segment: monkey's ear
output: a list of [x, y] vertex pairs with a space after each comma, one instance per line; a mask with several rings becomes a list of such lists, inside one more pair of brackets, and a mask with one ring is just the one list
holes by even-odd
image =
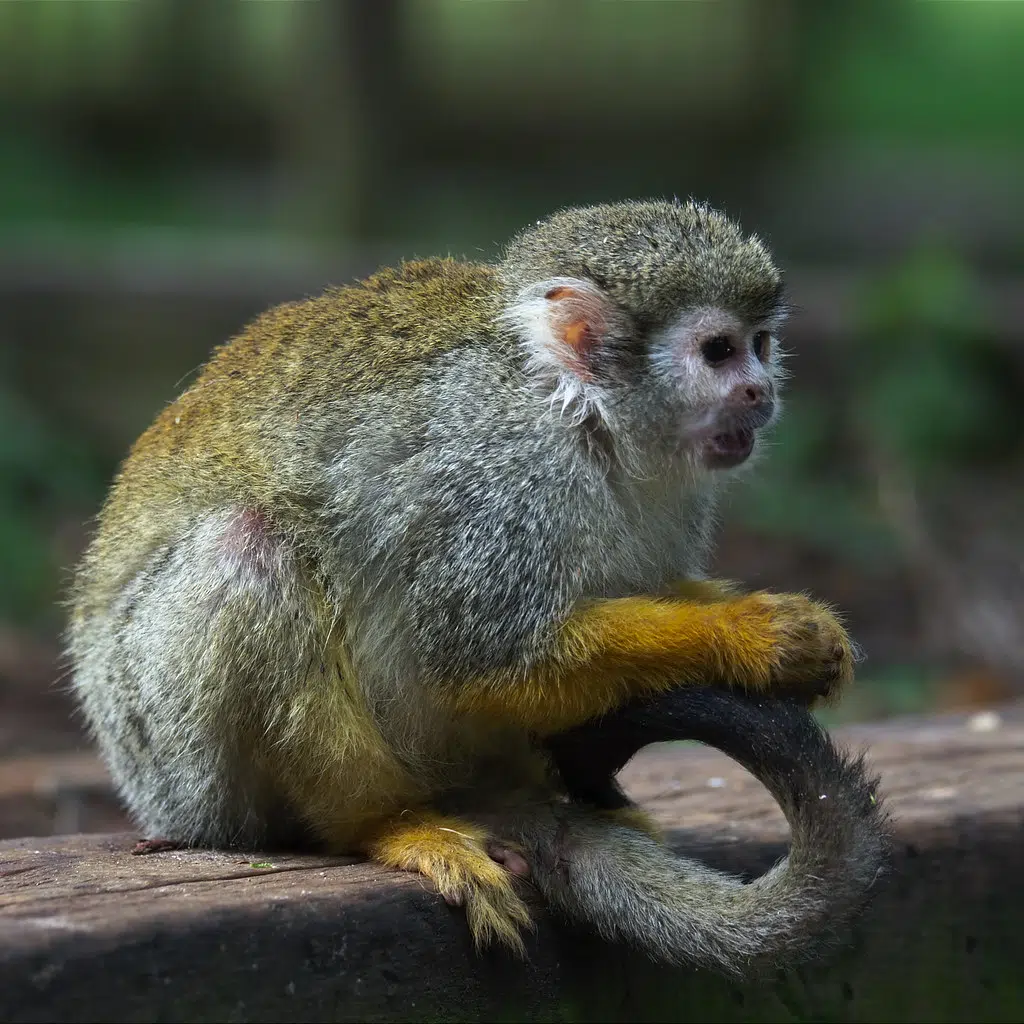
[[544, 297], [549, 306], [548, 322], [554, 344], [553, 353], [567, 369], [584, 381], [592, 380], [591, 360], [594, 352], [607, 332], [606, 300], [595, 287], [585, 282], [558, 284], [546, 290]]
[[580, 279], [561, 278], [541, 283], [520, 299], [507, 315], [519, 328], [535, 369], [554, 371], [559, 377], [568, 374], [585, 384], [594, 381], [594, 356], [608, 333], [611, 311], [607, 298], [593, 283]]

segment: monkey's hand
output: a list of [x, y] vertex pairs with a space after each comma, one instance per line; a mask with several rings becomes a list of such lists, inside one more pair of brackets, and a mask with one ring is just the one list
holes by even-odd
[[739, 659], [734, 679], [730, 680], [747, 688], [810, 700], [820, 696], [831, 698], [853, 679], [855, 655], [851, 640], [831, 609], [826, 605], [799, 594], [778, 594], [758, 591], [733, 603], [733, 613], [758, 636], [750, 645], [751, 659]]

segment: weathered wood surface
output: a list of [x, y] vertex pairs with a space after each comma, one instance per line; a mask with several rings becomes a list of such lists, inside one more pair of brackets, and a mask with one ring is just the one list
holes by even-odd
[[[1019, 1021], [1024, 1019], [1024, 944], [1018, 926], [1024, 906], [1024, 708], [1015, 706], [987, 717], [952, 716], [841, 730], [846, 743], [869, 748], [897, 822], [898, 841], [893, 871], [845, 949], [824, 963], [758, 987], [741, 987], [698, 973], [660, 969], [640, 957], [565, 931], [542, 919], [525, 964], [498, 953], [474, 955], [459, 911], [449, 908], [417, 877], [324, 857], [178, 852], [132, 857], [132, 834], [73, 836], [0, 842], [0, 1021], [411, 1021], [424, 1020]], [[724, 868], [747, 873], [764, 871], [785, 849], [785, 823], [763, 790], [731, 762], [711, 750], [673, 747], [648, 749], [623, 772], [628, 786], [672, 830], [674, 845]]]

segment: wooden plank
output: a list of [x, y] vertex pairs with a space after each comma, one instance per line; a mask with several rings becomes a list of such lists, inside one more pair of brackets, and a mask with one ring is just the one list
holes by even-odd
[[[1021, 838], [1024, 821], [1024, 707], [1011, 707], [985, 717], [946, 716], [838, 731], [847, 744], [868, 746], [896, 818], [898, 838], [895, 868], [845, 949], [821, 964], [785, 975], [772, 985], [742, 987], [696, 972], [665, 970], [632, 953], [569, 932], [542, 918], [525, 964], [495, 952], [479, 958], [471, 948], [460, 912], [447, 907], [420, 878], [338, 858], [201, 851], [131, 856], [132, 834], [23, 839], [0, 843], [0, 1021], [155, 1021], [654, 1020], [1007, 1021], [1024, 1019], [1024, 989], [1019, 974], [1024, 945], [1017, 926], [1024, 903]], [[757, 783], [721, 755], [701, 748], [676, 746], [647, 750], [626, 769], [623, 779], [671, 831], [674, 845], [721, 867], [750, 874], [765, 870], [785, 849], [783, 818]]]

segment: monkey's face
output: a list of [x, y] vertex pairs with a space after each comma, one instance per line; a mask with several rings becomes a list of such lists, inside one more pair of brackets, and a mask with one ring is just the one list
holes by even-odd
[[668, 412], [682, 450], [696, 466], [710, 470], [731, 469], [744, 463], [753, 452], [759, 432], [776, 420], [779, 406], [777, 381], [780, 375], [775, 335], [780, 325], [778, 317], [750, 324], [729, 310], [713, 306], [683, 311], [666, 327], [654, 333], [648, 343], [652, 389]]
[[644, 329], [642, 318], [613, 300], [592, 282], [568, 278], [547, 280], [510, 310], [529, 348], [531, 369], [538, 374], [558, 411], [579, 421], [599, 419], [634, 463], [646, 462], [650, 471], [669, 462], [682, 463], [693, 472], [732, 469], [746, 462], [754, 451], [759, 433], [777, 419], [780, 372], [775, 335], [781, 323], [780, 313], [752, 321], [729, 309], [712, 305], [684, 309], [667, 317], [664, 326]]

